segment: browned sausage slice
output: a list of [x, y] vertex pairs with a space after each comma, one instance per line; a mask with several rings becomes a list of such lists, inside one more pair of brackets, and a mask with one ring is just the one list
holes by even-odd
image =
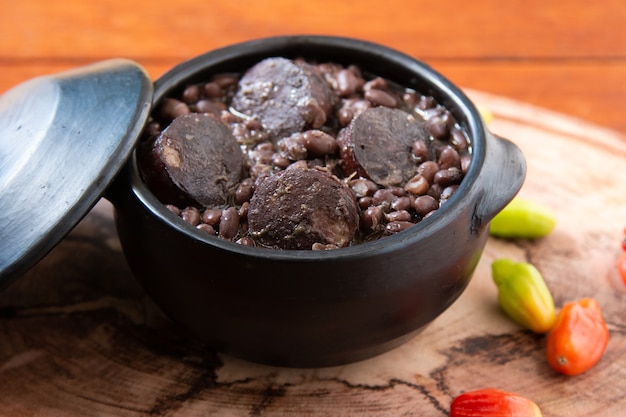
[[260, 120], [263, 126], [276, 140], [310, 128], [319, 128], [324, 124], [332, 107], [332, 92], [327, 83], [314, 67], [304, 62], [297, 61], [276, 57], [263, 60], [248, 70], [240, 80], [238, 90], [233, 98], [232, 103], [233, 108], [239, 112]]
[[250, 202], [248, 220], [250, 234], [263, 246], [286, 249], [311, 249], [315, 243], [340, 247], [346, 246], [354, 237], [359, 219], [355, 197], [348, 187], [325, 169], [314, 168], [291, 167], [263, 180], [258, 184]]
[[374, 107], [366, 110], [354, 119], [351, 124], [340, 132], [338, 139], [344, 174], [348, 176], [354, 173], [369, 178], [381, 186], [396, 186], [401, 184], [414, 176], [418, 167], [412, 155], [413, 144], [417, 141], [428, 143], [429, 134], [423, 122], [412, 115], [402, 110], [383, 107]]
[[157, 167], [160, 165], [171, 182], [182, 192], [201, 205], [208, 207], [224, 204], [237, 185], [241, 177], [243, 168], [243, 155], [236, 140], [226, 125], [216, 118], [204, 114], [192, 113], [177, 117], [159, 136], [155, 141], [152, 150], [152, 156]]

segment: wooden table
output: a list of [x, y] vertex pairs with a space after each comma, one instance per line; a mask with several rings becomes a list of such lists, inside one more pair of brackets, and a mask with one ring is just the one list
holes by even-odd
[[593, 2], [578, 0], [543, 1], [539, 0], [514, 1], [478, 0], [460, 8], [453, 0], [433, 1], [348, 2], [280, 0], [267, 1], [207, 2], [188, 0], [170, 2], [155, 0], [150, 2], [113, 0], [79, 1], [32, 0], [20, 2], [1, 0], [0, 29], [0, 92], [26, 79], [111, 57], [125, 57], [137, 60], [156, 78], [177, 63], [214, 48], [254, 38], [274, 35], [308, 33], [353, 36], [382, 43], [422, 59], [442, 72], [458, 85], [512, 98], [556, 110], [615, 130], [626, 131], [626, 119], [623, 115], [626, 102], [626, 33], [624, 22], [626, 3], [620, 0]]
[[[491, 130], [517, 142], [528, 156], [530, 174], [521, 194], [553, 207], [560, 214], [556, 233], [538, 242], [507, 242], [490, 239], [469, 290], [421, 336], [388, 354], [346, 367], [306, 370], [282, 369], [252, 364], [210, 351], [160, 314], [131, 276], [120, 251], [109, 204], [103, 200], [50, 255], [0, 295], [0, 414], [15, 416], [193, 416], [197, 415], [262, 416], [286, 415], [445, 416], [452, 398], [461, 392], [490, 385], [519, 392], [537, 401], [546, 416], [618, 416], [626, 378], [626, 291], [612, 268], [626, 220], [626, 186], [622, 178], [626, 157], [626, 101], [626, 4], [622, 1], [475, 1], [461, 7], [454, 1], [369, 2], [257, 1], [222, 2], [176, 1], [0, 1], [0, 93], [27, 79], [114, 57], [134, 58], [155, 78], [179, 62], [214, 48], [269, 35], [311, 33], [351, 36], [382, 43], [422, 59], [464, 88], [475, 101], [495, 112]], [[602, 302], [612, 336], [605, 358], [588, 373], [572, 379], [553, 374], [543, 360], [543, 338], [519, 329], [498, 311], [488, 262], [502, 256], [529, 260], [539, 266], [560, 305], [570, 299], [593, 295]]]

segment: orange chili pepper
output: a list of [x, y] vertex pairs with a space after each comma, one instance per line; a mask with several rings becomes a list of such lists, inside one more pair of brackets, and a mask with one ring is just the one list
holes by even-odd
[[546, 352], [549, 365], [556, 371], [568, 375], [576, 375], [586, 371], [595, 365], [603, 355], [608, 343], [609, 332], [603, 317], [600, 305], [593, 298], [584, 298], [575, 302], [566, 303], [558, 314], [554, 325], [547, 338]]

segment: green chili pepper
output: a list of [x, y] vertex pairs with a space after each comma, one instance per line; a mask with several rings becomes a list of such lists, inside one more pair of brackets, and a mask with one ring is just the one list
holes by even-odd
[[498, 300], [501, 308], [511, 319], [520, 325], [537, 333], [547, 333], [552, 327], [556, 318], [555, 308], [553, 298], [540, 272], [533, 265], [523, 262], [516, 262], [503, 258], [495, 261], [491, 264], [493, 279], [498, 289]]
[[556, 218], [552, 211], [546, 207], [538, 203], [528, 200], [516, 197], [501, 211], [493, 218], [490, 224], [490, 235], [503, 238], [525, 238], [532, 239], [542, 237], [547, 235], [554, 229], [556, 222]]

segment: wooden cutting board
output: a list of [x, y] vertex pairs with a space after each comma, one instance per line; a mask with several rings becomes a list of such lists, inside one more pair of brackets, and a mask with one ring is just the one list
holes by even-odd
[[[50, 255], [0, 295], [0, 414], [14, 416], [262, 416], [446, 416], [453, 397], [466, 391], [490, 386], [519, 393], [538, 403], [546, 416], [614, 416], [623, 413], [622, 399], [626, 390], [626, 289], [613, 269], [626, 221], [626, 138], [608, 130], [538, 108], [469, 90], [474, 101], [495, 113], [490, 130], [519, 144], [528, 159], [528, 176], [520, 194], [550, 206], [558, 215], [558, 226], [550, 236], [534, 242], [490, 239], [471, 283], [460, 299], [417, 338], [379, 357], [346, 366], [318, 369], [285, 369], [252, 364], [210, 351], [162, 316], [133, 279], [121, 254], [108, 202], [102, 201]], [[575, 378], [554, 374], [544, 359], [544, 338], [518, 328], [499, 311], [490, 272], [490, 261], [503, 256], [531, 262], [541, 270], [558, 304], [588, 296], [596, 298], [602, 306], [612, 335], [605, 355], [595, 368]]]

